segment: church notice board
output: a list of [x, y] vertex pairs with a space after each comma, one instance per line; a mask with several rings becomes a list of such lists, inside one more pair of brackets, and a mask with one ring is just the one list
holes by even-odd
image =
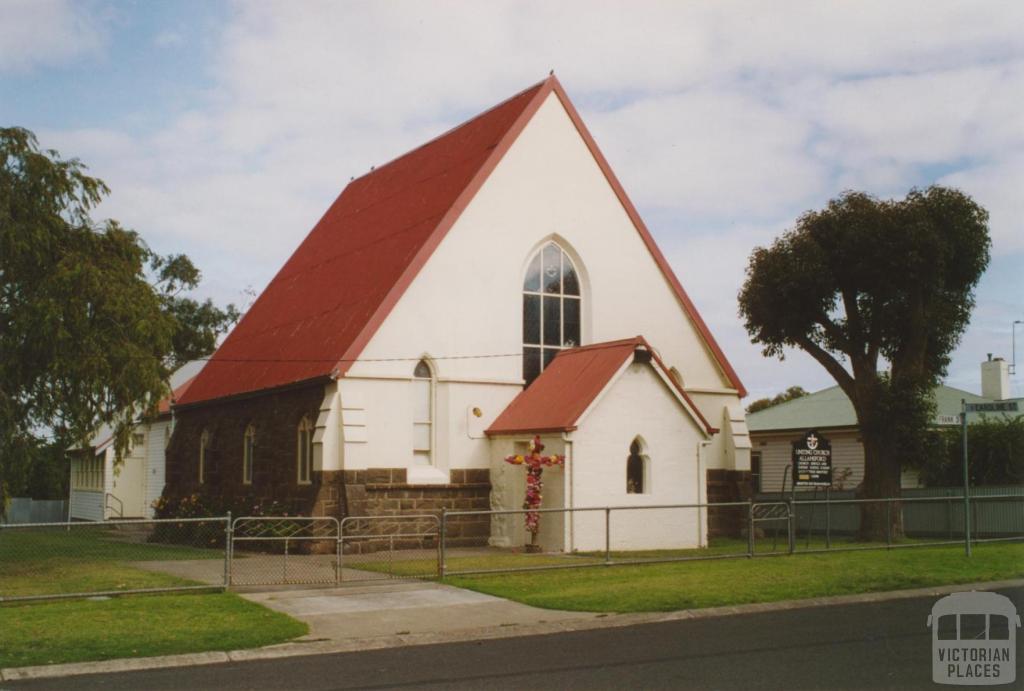
[[830, 487], [832, 483], [832, 451], [830, 441], [813, 430], [805, 433], [803, 437], [799, 440], [792, 442], [792, 455], [793, 483], [795, 487]]

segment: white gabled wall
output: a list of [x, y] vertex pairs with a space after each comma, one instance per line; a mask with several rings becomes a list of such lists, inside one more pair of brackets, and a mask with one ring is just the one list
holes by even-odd
[[[634, 363], [624, 371], [573, 434], [572, 491], [574, 506], [644, 506], [700, 503], [699, 490], [705, 483], [704, 472], [698, 464], [698, 448], [705, 437], [650, 366]], [[611, 512], [611, 549], [661, 549], [699, 546], [706, 528], [703, 515], [696, 509], [652, 509]], [[583, 551], [604, 549], [604, 514], [577, 514], [572, 522], [573, 548]], [[644, 494], [629, 494], [626, 490], [626, 466], [630, 445], [638, 436], [643, 440], [644, 453], [648, 456], [647, 487]]]
[[[384, 358], [415, 358], [423, 354], [434, 357], [438, 376], [435, 450], [442, 473], [449, 467], [488, 467], [487, 440], [467, 433], [466, 411], [477, 408], [483, 412], [480, 428], [485, 428], [518, 392], [521, 382], [522, 281], [526, 263], [547, 238], [556, 238], [576, 261], [584, 283], [582, 340], [587, 344], [643, 334], [667, 362], [681, 371], [687, 385], [726, 391], [728, 384], [554, 92], [532, 118], [393, 309], [340, 384], [340, 401], [343, 423], [344, 468], [395, 467], [411, 460], [411, 410], [406, 389], [416, 360], [391, 362], [367, 361]], [[717, 424], [728, 401], [739, 403], [735, 393], [697, 402], [706, 418]], [[709, 452], [710, 467], [726, 465], [726, 449], [720, 443]], [[500, 358], [450, 359], [446, 356], [509, 354]]]

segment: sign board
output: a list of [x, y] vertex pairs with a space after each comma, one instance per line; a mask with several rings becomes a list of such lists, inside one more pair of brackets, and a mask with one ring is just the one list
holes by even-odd
[[1004, 402], [980, 403], [966, 403], [965, 408], [966, 412], [1018, 412], [1018, 401], [1002, 401]]
[[794, 487], [830, 487], [832, 483], [832, 453], [830, 441], [818, 434], [814, 429], [806, 433], [803, 438], [792, 443], [792, 462], [794, 483]]
[[960, 415], [952, 415], [938, 414], [935, 419], [934, 424], [939, 425], [960, 425]]

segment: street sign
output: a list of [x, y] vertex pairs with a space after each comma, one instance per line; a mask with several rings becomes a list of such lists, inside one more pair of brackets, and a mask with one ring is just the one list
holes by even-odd
[[969, 413], [972, 412], [1018, 412], [1018, 401], [1002, 401], [1004, 402], [980, 403], [965, 403], [965, 411]]
[[803, 438], [792, 443], [792, 466], [794, 470], [794, 487], [830, 487], [832, 483], [832, 453], [830, 441], [819, 434], [814, 430], [806, 432]]
[[935, 419], [934, 424], [939, 425], [960, 425], [960, 415], [954, 415], [938, 414]]

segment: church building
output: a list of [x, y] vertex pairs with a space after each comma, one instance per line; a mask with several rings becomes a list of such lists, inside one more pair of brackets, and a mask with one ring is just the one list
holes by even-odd
[[[167, 453], [167, 497], [204, 494], [229, 501], [274, 501], [295, 513], [335, 517], [522, 507], [525, 468], [504, 463], [505, 456], [523, 452], [535, 434], [565, 463], [544, 472], [544, 507], [665, 505], [736, 499], [749, 485], [750, 444], [742, 408], [743, 385], [665, 259], [557, 79], [552, 76], [424, 144], [350, 182], [255, 302], [175, 405], [175, 427]], [[616, 531], [616, 547], [652, 548], [703, 545], [711, 527], [699, 511], [677, 524], [640, 517]], [[468, 519], [450, 525], [449, 545], [523, 545], [522, 521]], [[581, 517], [544, 519], [541, 538], [545, 549], [592, 550], [601, 530]]]

